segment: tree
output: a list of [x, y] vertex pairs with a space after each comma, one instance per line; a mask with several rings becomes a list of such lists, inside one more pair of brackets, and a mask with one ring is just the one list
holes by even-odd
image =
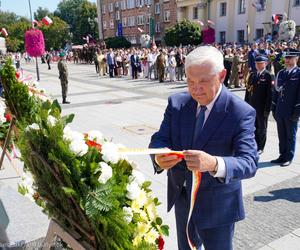
[[57, 9], [54, 13], [55, 16], [57, 16], [67, 23], [70, 27], [70, 31], [73, 35], [73, 42], [76, 43], [82, 43], [82, 36], [85, 35], [81, 33], [81, 29], [77, 25], [82, 21], [79, 21], [83, 18], [80, 16], [81, 12], [81, 4], [89, 2], [86, 0], [62, 0], [58, 5]]
[[0, 24], [1, 26], [11, 24], [17, 22], [20, 17], [15, 14], [16, 13], [5, 11], [1, 11], [0, 9]]
[[51, 25], [47, 26], [44, 25], [40, 27], [40, 28], [44, 35], [45, 43], [46, 50], [57, 49], [55, 50], [62, 48], [68, 39], [70, 38], [69, 33], [69, 25], [58, 17], [54, 16], [55, 17], [52, 17], [53, 22]]
[[131, 47], [131, 44], [126, 38], [122, 37], [110, 37], [106, 39], [105, 38], [106, 47], [109, 48], [127, 48]]
[[188, 44], [192, 45], [196, 45], [202, 43], [200, 26], [197, 24], [188, 20], [183, 20], [183, 21], [166, 30], [165, 36], [164, 38], [166, 45], [171, 46], [188, 45]]
[[50, 16], [49, 17], [53, 16], [53, 12], [52, 14], [47, 8], [38, 7], [38, 8], [34, 14], [34, 19], [38, 21], [39, 21], [46, 16]]

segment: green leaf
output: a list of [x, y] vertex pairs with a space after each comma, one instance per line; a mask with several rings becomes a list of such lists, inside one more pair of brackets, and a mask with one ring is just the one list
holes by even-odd
[[160, 228], [162, 232], [165, 236], [169, 236], [169, 226], [165, 225], [162, 225]]
[[69, 114], [71, 115], [63, 116], [62, 119], [65, 125], [66, 124], [71, 123], [73, 120], [75, 116], [74, 114]]
[[162, 219], [159, 217], [157, 217], [156, 220], [156, 224], [158, 225], [162, 225]]
[[142, 188], [145, 189], [149, 188], [151, 186], [151, 182], [149, 181], [147, 181], [142, 184]]
[[42, 108], [45, 110], [49, 110], [51, 108], [51, 104], [50, 101], [47, 101], [42, 103]]
[[67, 196], [71, 197], [76, 195], [76, 191], [74, 189], [67, 187], [62, 187], [63, 190]]
[[56, 98], [52, 103], [51, 108], [54, 109], [56, 108], [57, 109], [61, 112], [61, 108]]

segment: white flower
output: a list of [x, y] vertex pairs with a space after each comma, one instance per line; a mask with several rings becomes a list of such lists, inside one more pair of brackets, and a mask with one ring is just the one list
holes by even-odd
[[92, 130], [88, 132], [88, 139], [92, 141], [94, 141], [99, 144], [103, 144], [104, 143], [104, 139], [102, 133], [99, 131], [96, 130]]
[[126, 197], [131, 200], [133, 200], [137, 199], [140, 194], [141, 190], [139, 186], [136, 182], [131, 182], [133, 183], [127, 184], [127, 192]]
[[145, 191], [144, 190], [140, 190], [139, 195], [136, 200], [140, 205], [140, 207], [143, 207], [144, 205], [147, 201], [147, 195]]
[[52, 126], [56, 126], [55, 125], [57, 121], [57, 119], [51, 115], [49, 115], [47, 119], [48, 123]]
[[157, 216], [157, 212], [155, 204], [153, 202], [149, 204], [148, 204], [146, 208], [147, 213], [151, 221], [154, 221], [155, 220]]
[[70, 150], [75, 154], [79, 156], [82, 156], [88, 152], [88, 147], [84, 141], [85, 140], [75, 140], [71, 141], [71, 142], [69, 146]]
[[125, 215], [124, 218], [124, 219], [128, 224], [132, 221], [133, 215], [132, 209], [129, 207], [123, 207], [123, 211]]
[[76, 131], [70, 130], [72, 129], [68, 126], [67, 125], [64, 129], [63, 134], [63, 138], [66, 140], [72, 141], [76, 140], [74, 141], [80, 140], [84, 141], [84, 136], [83, 134]]
[[150, 225], [146, 223], [140, 222], [137, 223], [137, 227], [136, 232], [137, 230], [138, 234], [143, 236], [144, 235], [149, 231], [150, 227]]
[[154, 244], [156, 243], [156, 239], [159, 237], [159, 233], [153, 228], [144, 236], [144, 240], [148, 243], [150, 244]]
[[112, 169], [108, 164], [104, 162], [100, 162], [99, 164], [101, 168], [101, 174], [98, 179], [99, 182], [103, 184], [105, 184], [112, 176]]
[[0, 114], [0, 125], [2, 125], [5, 121], [6, 123], [6, 119], [4, 115], [2, 114]]
[[49, 98], [47, 96], [38, 94], [38, 95], [35, 96], [43, 102], [45, 102], [49, 100]]
[[28, 125], [25, 129], [25, 131], [34, 130], [39, 130], [39, 125], [35, 123], [34, 123], [30, 125]]
[[139, 171], [135, 169], [134, 170], [133, 168], [132, 173], [129, 177], [129, 181], [132, 182], [136, 182], [139, 186], [143, 184], [145, 181], [144, 175]]
[[102, 157], [104, 161], [114, 163], [112, 164], [116, 164], [119, 160], [120, 158], [120, 154], [119, 154], [117, 145], [113, 143], [109, 142], [105, 142], [102, 146], [102, 148], [101, 152], [103, 155]]
[[39, 92], [45, 94], [46, 92], [47, 91], [43, 88], [41, 88], [40, 87]]

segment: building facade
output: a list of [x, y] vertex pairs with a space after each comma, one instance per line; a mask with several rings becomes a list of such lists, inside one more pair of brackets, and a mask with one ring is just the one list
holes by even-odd
[[210, 19], [215, 23], [216, 41], [221, 43], [228, 42], [252, 42], [268, 34], [271, 34], [279, 28], [275, 26], [272, 20], [272, 15], [287, 15], [288, 18], [295, 21], [299, 30], [300, 24], [300, 0], [212, 0], [210, 3]]
[[[103, 39], [110, 37], [123, 36], [134, 45], [140, 45], [140, 36], [143, 34], [148, 34], [154, 37], [155, 40], [158, 44], [162, 42], [164, 33], [167, 28], [174, 25], [177, 19], [177, 9], [175, 0], [97, 0], [97, 6], [99, 21], [102, 20], [102, 29]], [[101, 31], [99, 27], [99, 34]]]

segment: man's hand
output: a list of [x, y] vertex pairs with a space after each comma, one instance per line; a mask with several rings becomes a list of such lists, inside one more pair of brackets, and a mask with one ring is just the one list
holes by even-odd
[[163, 169], [167, 170], [173, 167], [182, 160], [182, 159], [175, 155], [161, 154], [156, 154], [155, 156], [155, 160], [158, 165]]
[[188, 169], [192, 171], [209, 172], [214, 172], [217, 164], [217, 160], [216, 157], [213, 156], [202, 151], [196, 150], [185, 150], [187, 151], [183, 151], [184, 156]]

